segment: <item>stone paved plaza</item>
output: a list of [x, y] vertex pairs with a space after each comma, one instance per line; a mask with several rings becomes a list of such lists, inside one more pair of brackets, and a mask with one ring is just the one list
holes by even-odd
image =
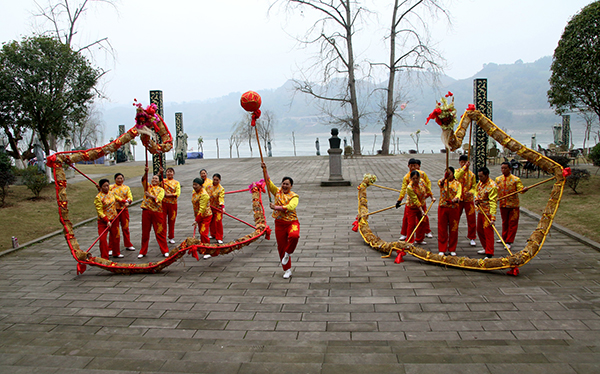
[[[287, 174], [295, 179], [293, 190], [300, 195], [299, 216], [302, 236], [293, 258], [293, 278], [284, 281], [274, 239], [258, 241], [232, 254], [198, 261], [188, 256], [157, 274], [122, 276], [92, 266], [82, 275], [76, 275], [76, 263], [59, 235], [0, 258], [0, 373], [114, 374], [119, 373], [395, 373], [561, 373], [600, 373], [600, 252], [553, 229], [540, 253], [513, 278], [502, 271], [480, 272], [430, 265], [408, 255], [400, 265], [367, 246], [351, 226], [357, 211], [357, 185], [364, 173], [376, 173], [380, 185], [399, 188], [409, 155], [390, 157], [367, 157], [344, 160], [343, 175], [354, 183], [352, 187], [319, 187], [328, 176], [327, 157], [269, 158], [266, 163], [275, 182]], [[179, 241], [192, 234], [191, 183], [201, 167], [221, 173], [226, 190], [242, 189], [262, 177], [258, 158], [248, 159], [192, 160], [176, 169], [176, 177], [183, 185], [175, 238]], [[394, 209], [369, 217], [371, 228], [386, 241], [399, 237], [401, 211]], [[247, 192], [226, 196], [226, 210], [241, 219], [250, 220], [250, 196]], [[397, 193], [370, 187], [369, 206], [371, 211], [395, 204]], [[434, 181], [443, 176], [444, 155], [421, 155], [424, 169]], [[522, 214], [515, 250], [521, 250], [537, 222]], [[94, 221], [75, 230], [79, 241], [86, 249], [98, 235]], [[244, 225], [225, 217], [225, 240], [231, 240], [250, 232]], [[133, 242], [139, 250], [141, 213], [139, 205], [131, 208]], [[477, 248], [469, 247], [462, 218], [458, 255], [476, 256]], [[158, 261], [160, 253], [152, 235], [149, 258]], [[137, 262], [137, 252], [126, 252], [125, 262]], [[434, 237], [424, 247], [437, 252], [437, 241]], [[436, 209], [431, 210], [431, 224], [436, 234]], [[139, 181], [127, 180], [128, 185], [139, 185]], [[500, 174], [496, 165], [491, 174]]]

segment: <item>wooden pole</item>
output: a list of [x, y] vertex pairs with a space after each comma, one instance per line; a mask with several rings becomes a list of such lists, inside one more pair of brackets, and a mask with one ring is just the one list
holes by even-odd
[[396, 189], [387, 187], [374, 184], [371, 184], [371, 186], [378, 187], [384, 189], [390, 190], [392, 191], [399, 192], [400, 194], [401, 190]]
[[[546, 183], [555, 179], [555, 177], [551, 177], [551, 178], [539, 182], [532, 185], [528, 187], [526, 187], [527, 189], [528, 190], [532, 188], [536, 187], [542, 184]], [[516, 191], [501, 197], [497, 199], [498, 201], [509, 197], [518, 193], [522, 192], [524, 190], [519, 190], [517, 191]]]
[[505, 242], [500, 234], [491, 221], [487, 215], [479, 205], [476, 205], [480, 212], [481, 215], [482, 213], [488, 222], [492, 227], [498, 236], [505, 248], [509, 253], [511, 256], [512, 254], [512, 253]]
[[[262, 150], [260, 143], [257, 126], [254, 126], [255, 130], [256, 137], [257, 141], [257, 145], [259, 150], [261, 159], [261, 163], [264, 163], [263, 155]], [[270, 192], [267, 179], [266, 172], [263, 168], [263, 174], [265, 181], [265, 183], [267, 183], [266, 189], [268, 193], [269, 200], [270, 204], [272, 201]]]
[[[389, 207], [388, 207], [371, 212], [362, 216], [362, 218], [364, 218], [370, 215], [371, 215], [385, 211], [396, 207], [396, 205], [394, 205]], [[399, 205], [401, 206], [407, 203], [405, 202], [401, 204]]]

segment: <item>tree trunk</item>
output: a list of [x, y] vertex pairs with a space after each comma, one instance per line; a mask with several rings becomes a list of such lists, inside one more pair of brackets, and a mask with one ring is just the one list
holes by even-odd
[[354, 155], [361, 155], [360, 136], [361, 129], [360, 128], [358, 102], [356, 91], [355, 65], [353, 52], [352, 35], [352, 25], [351, 0], [345, 0], [346, 4], [345, 8], [346, 12], [346, 20], [348, 20], [346, 27], [346, 33], [347, 37], [346, 39], [348, 51], [348, 88], [350, 92], [350, 100], [352, 115], [352, 132], [354, 151]]
[[392, 18], [390, 34], [390, 48], [389, 71], [389, 76], [387, 92], [386, 112], [382, 145], [382, 155], [389, 155], [389, 151], [390, 139], [392, 131], [394, 112], [394, 94], [395, 68], [395, 51], [396, 29], [396, 22], [398, 7], [398, 0], [395, 0]]

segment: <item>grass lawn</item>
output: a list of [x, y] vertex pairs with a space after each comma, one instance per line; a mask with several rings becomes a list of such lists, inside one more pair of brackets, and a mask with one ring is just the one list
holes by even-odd
[[[592, 170], [590, 180], [581, 182], [577, 188], [578, 194], [575, 194], [566, 184], [560, 205], [554, 221], [555, 222], [599, 243], [600, 241], [600, 176], [594, 174]], [[552, 186], [552, 182], [548, 182], [531, 190], [525, 194], [519, 195], [522, 206], [540, 215], [547, 202]], [[522, 178], [523, 184], [527, 186], [548, 178], [543, 176], [541, 179], [529, 178]]]
[[[0, 232], [0, 251], [12, 248], [11, 236], [16, 236], [21, 244], [55, 231], [62, 229], [59, 219], [54, 184], [50, 184], [41, 192], [39, 200], [32, 200], [33, 194], [23, 185], [9, 187], [4, 207], [0, 208], [1, 221], [5, 226]], [[78, 183], [68, 183], [67, 190], [69, 202], [69, 217], [74, 224], [89, 218], [96, 217], [96, 213], [93, 203], [97, 190], [91, 182], [86, 180]], [[113, 182], [114, 173], [118, 171], [124, 174], [127, 179], [141, 177], [144, 171], [144, 164], [113, 167], [108, 167], [97, 165], [78, 165], [78, 169], [89, 175], [94, 175], [94, 179], [97, 183], [103, 176]], [[140, 199], [142, 195], [142, 187], [131, 188], [134, 200]], [[96, 175], [103, 175], [97, 178]]]

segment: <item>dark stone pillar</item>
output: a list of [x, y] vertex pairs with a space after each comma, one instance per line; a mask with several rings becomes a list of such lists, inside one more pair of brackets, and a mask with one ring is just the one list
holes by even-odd
[[[487, 155], [487, 150], [488, 134], [481, 128], [477, 126], [475, 128], [475, 147], [474, 160], [470, 161], [473, 163], [473, 171], [477, 176], [477, 170], [482, 167], [486, 167]], [[475, 79], [474, 82], [473, 100], [475, 105], [475, 108], [487, 117], [488, 113], [487, 86], [487, 79]], [[490, 114], [491, 112], [491, 101], [489, 107]]]
[[561, 140], [563, 148], [564, 146], [565, 151], [569, 149], [571, 144], [570, 137], [570, 115], [562, 115], [562, 138]]
[[[164, 119], [163, 104], [163, 92], [160, 90], [150, 91], [150, 104], [156, 104], [157, 108], [157, 113]], [[153, 169], [153, 174], [158, 176], [159, 172], [161, 163], [162, 161], [163, 173], [163, 179], [165, 176], [166, 164], [165, 155], [161, 153], [153, 155], [152, 159]], [[160, 138], [159, 140], [157, 134], [154, 141], [160, 142]]]

